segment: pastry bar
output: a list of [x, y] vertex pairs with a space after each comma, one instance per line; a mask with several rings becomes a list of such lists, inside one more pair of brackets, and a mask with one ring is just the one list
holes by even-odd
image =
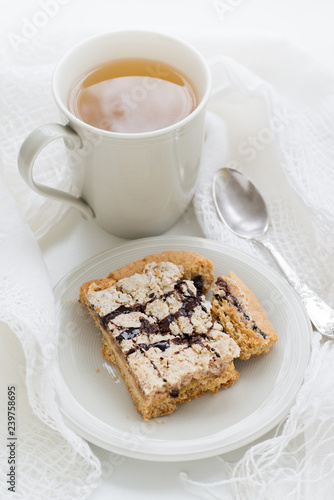
[[103, 335], [102, 352], [105, 358], [117, 366], [137, 409], [146, 420], [173, 412], [178, 405], [209, 392], [216, 393], [220, 387], [227, 387], [235, 382], [239, 375], [234, 366], [233, 359], [239, 356], [239, 346], [226, 334], [220, 322], [213, 322], [210, 313], [211, 305], [204, 296], [213, 282], [212, 263], [198, 254], [181, 251], [172, 251], [152, 255], [110, 273], [108, 277], [91, 281], [81, 285], [80, 302], [86, 305]]
[[213, 293], [211, 314], [213, 319], [222, 323], [226, 331], [236, 342], [240, 348], [240, 358], [246, 360], [252, 356], [256, 356], [268, 352], [271, 347], [277, 340], [277, 334], [256, 297], [236, 274], [231, 271], [228, 277], [219, 277], [213, 286], [212, 291]]

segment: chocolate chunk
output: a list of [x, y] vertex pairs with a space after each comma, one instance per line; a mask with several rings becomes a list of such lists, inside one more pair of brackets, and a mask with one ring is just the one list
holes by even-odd
[[199, 275], [200, 276], [197, 276], [192, 280], [197, 291], [197, 295], [203, 295], [203, 277]]
[[111, 320], [112, 321], [115, 317], [119, 316], [118, 315], [131, 313], [133, 310], [133, 308], [128, 306], [122, 305], [113, 311], [102, 317], [101, 318], [102, 323], [105, 328]]
[[133, 338], [138, 335], [142, 332], [142, 329], [137, 327], [130, 327], [126, 329], [123, 332], [117, 336], [116, 339], [119, 343], [123, 341], [124, 340], [128, 340]]

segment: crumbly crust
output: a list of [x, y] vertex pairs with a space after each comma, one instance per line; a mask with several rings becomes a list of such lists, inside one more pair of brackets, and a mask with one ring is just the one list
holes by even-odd
[[210, 260], [196, 253], [188, 251], [182, 251], [172, 250], [146, 256], [142, 259], [134, 261], [116, 270], [110, 272], [107, 277], [92, 280], [85, 283], [81, 286], [79, 299], [81, 303], [85, 304], [85, 295], [89, 286], [93, 283], [96, 290], [106, 288], [113, 285], [118, 281], [124, 278], [129, 277], [137, 273], [142, 273], [146, 265], [151, 262], [170, 262], [183, 267], [183, 279], [190, 280], [196, 279], [196, 277], [201, 276], [203, 281], [202, 286], [202, 291], [205, 295], [209, 290], [214, 280], [213, 265]]
[[142, 259], [135, 261], [117, 270], [109, 273], [108, 278], [116, 281], [131, 276], [136, 273], [142, 273], [147, 263], [156, 262], [156, 263], [165, 262], [170, 262], [178, 266], [183, 266], [183, 273], [182, 278], [186, 280], [192, 280], [198, 276], [201, 276], [203, 280], [203, 293], [206, 294], [210, 288], [214, 280], [213, 265], [210, 260], [196, 253], [188, 251], [180, 251], [172, 250], [154, 254], [150, 254]]
[[228, 277], [219, 277], [213, 286], [212, 311], [211, 309], [212, 318], [216, 321], [220, 321], [224, 326], [225, 330], [236, 342], [240, 348], [240, 358], [245, 360], [253, 356], [257, 356], [268, 352], [272, 346], [277, 340], [277, 334], [255, 295], [235, 273], [231, 271]]
[[116, 364], [139, 412], [147, 419], [173, 412], [177, 405], [208, 392], [216, 393], [219, 388], [231, 385], [239, 377], [232, 360], [240, 355], [238, 346], [224, 331], [221, 325], [212, 321], [210, 313], [211, 305], [202, 293], [208, 290], [213, 280], [212, 263], [207, 259], [191, 252], [173, 251], [152, 255], [111, 272], [108, 277], [88, 282], [82, 285], [80, 292], [80, 302], [86, 305], [103, 335], [102, 353], [108, 361]]
[[[188, 384], [183, 386], [178, 392], [178, 397], [174, 397], [170, 394], [157, 394], [153, 401], [148, 405], [146, 401], [143, 397], [136, 384], [134, 384], [128, 369], [122, 362], [117, 365], [120, 370], [123, 379], [138, 411], [143, 415], [145, 421], [155, 417], [169, 414], [175, 411], [179, 404], [188, 402], [192, 399], [197, 398], [209, 392], [216, 395], [219, 389], [228, 387], [238, 380], [239, 374], [234, 365], [232, 360], [226, 367], [220, 377], [207, 376], [202, 379], [194, 379]], [[110, 346], [104, 337], [103, 342], [102, 353], [105, 358], [113, 364], [115, 361], [113, 350]]]

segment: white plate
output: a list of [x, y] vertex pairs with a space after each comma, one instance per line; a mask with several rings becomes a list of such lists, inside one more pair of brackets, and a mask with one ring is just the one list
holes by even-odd
[[[287, 414], [300, 387], [309, 358], [311, 327], [302, 305], [292, 289], [278, 274], [253, 258], [235, 249], [205, 239], [190, 237], [158, 237], [134, 241], [95, 256], [65, 276], [55, 288], [57, 305], [58, 345], [58, 357], [55, 369], [56, 388], [60, 407], [68, 425], [82, 437], [105, 449], [131, 457], [150, 460], [173, 461], [204, 458], [231, 451], [249, 443], [263, 435], [277, 425]], [[233, 386], [214, 395], [209, 394], [182, 405], [172, 414], [145, 423], [135, 407], [116, 368], [105, 361], [100, 351], [101, 336], [85, 308], [78, 303], [78, 291], [83, 282], [107, 275], [110, 271], [149, 254], [171, 249], [195, 251], [209, 258], [214, 264], [215, 276], [234, 270], [257, 295], [278, 333], [278, 340], [268, 354], [246, 361], [236, 360], [236, 366], [240, 373], [240, 378]]]

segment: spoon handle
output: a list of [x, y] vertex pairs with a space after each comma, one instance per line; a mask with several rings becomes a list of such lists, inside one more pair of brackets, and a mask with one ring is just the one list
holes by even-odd
[[265, 237], [257, 240], [268, 250], [278, 266], [286, 277], [291, 286], [292, 286], [300, 297], [313, 324], [319, 332], [332, 338], [334, 337], [334, 311], [314, 292], [304, 283], [290, 266], [272, 243]]

